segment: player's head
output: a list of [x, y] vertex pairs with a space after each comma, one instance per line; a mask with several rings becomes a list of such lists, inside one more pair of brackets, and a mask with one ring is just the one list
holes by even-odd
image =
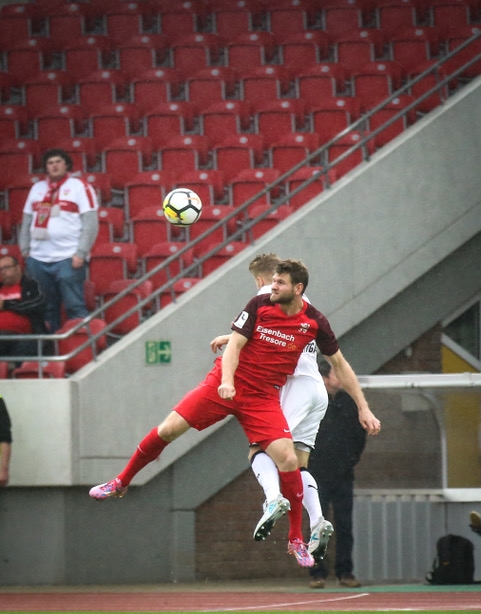
[[280, 263], [280, 259], [275, 253], [271, 253], [267, 254], [261, 254], [256, 256], [249, 264], [249, 270], [255, 278], [258, 288], [271, 283], [276, 267]]
[[274, 272], [279, 275], [289, 274], [293, 287], [301, 283], [303, 287], [302, 292], [303, 294], [307, 288], [309, 279], [308, 269], [302, 261], [291, 259], [279, 261]]

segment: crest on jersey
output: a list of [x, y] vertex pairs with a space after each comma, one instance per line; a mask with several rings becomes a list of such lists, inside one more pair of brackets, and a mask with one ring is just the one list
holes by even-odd
[[308, 323], [301, 323], [300, 325], [299, 332], [306, 334], [308, 330], [310, 328], [310, 324]]

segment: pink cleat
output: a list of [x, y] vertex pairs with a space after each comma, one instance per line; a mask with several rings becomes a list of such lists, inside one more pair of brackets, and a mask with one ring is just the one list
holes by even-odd
[[296, 539], [289, 543], [287, 553], [294, 555], [298, 563], [302, 567], [313, 567], [315, 563], [313, 556], [309, 553], [306, 544], [299, 539]]
[[128, 487], [123, 487], [122, 483], [119, 478], [115, 478], [109, 482], [95, 486], [90, 489], [89, 494], [93, 499], [102, 500], [112, 496], [122, 498], [127, 491]]

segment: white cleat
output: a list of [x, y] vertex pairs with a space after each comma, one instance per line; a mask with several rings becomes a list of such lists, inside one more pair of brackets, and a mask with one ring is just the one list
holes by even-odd
[[334, 531], [332, 524], [323, 518], [312, 531], [308, 547], [308, 552], [312, 555], [316, 562], [324, 558], [327, 548], [329, 540]]
[[266, 539], [266, 538], [271, 532], [275, 524], [286, 512], [290, 510], [290, 504], [288, 500], [280, 495], [278, 495], [276, 499], [268, 503], [264, 503], [264, 513], [257, 525], [254, 532], [253, 536], [256, 541], [261, 541]]

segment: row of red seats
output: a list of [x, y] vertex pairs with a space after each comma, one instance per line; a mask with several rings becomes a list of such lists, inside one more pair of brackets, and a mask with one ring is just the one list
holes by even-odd
[[428, 3], [416, 1], [341, 2], [326, 4], [302, 1], [279, 3], [248, 2], [239, 5], [222, 2], [218, 5], [195, 2], [157, 6], [155, 0], [151, 2], [114, 2], [114, 6], [105, 6], [100, 2], [67, 3], [53, 7], [39, 5], [21, 5], [16, 9], [2, 10], [5, 45], [8, 45], [36, 30], [46, 33], [55, 41], [67, 42], [88, 32], [93, 33], [99, 30], [115, 41], [121, 41], [135, 35], [154, 30], [169, 35], [174, 32], [195, 33], [210, 31], [229, 39], [242, 32], [263, 28], [277, 34], [288, 34], [294, 30], [302, 31], [314, 27], [321, 28], [335, 35], [355, 27], [373, 26], [390, 31], [398, 30], [400, 26], [436, 25], [442, 27], [456, 23], [468, 23], [479, 19], [479, 3], [474, 0], [457, 1], [437, 0]]

